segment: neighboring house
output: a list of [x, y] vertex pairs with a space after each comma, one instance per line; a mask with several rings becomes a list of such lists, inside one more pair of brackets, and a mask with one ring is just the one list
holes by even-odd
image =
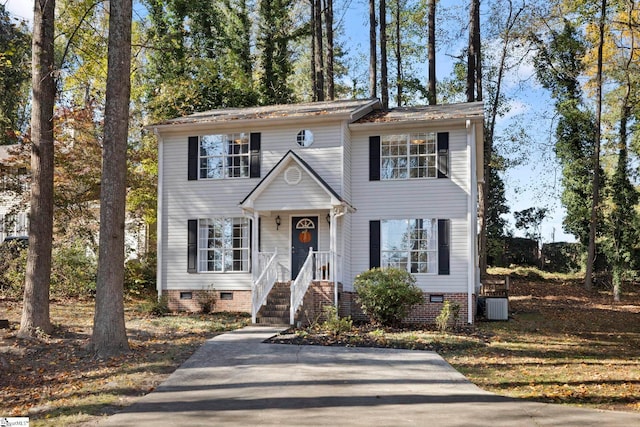
[[28, 234], [28, 214], [26, 209], [21, 205], [23, 200], [23, 192], [26, 191], [26, 177], [27, 173], [26, 168], [21, 168], [17, 169], [5, 164], [6, 160], [12, 157], [12, 149], [16, 149], [17, 145], [0, 145], [0, 243], [7, 237], [24, 236]]
[[425, 295], [425, 303], [414, 309], [407, 321], [433, 321], [446, 299], [459, 303], [461, 318], [472, 324], [475, 299], [479, 285], [477, 265], [477, 184], [482, 174], [483, 105], [479, 103], [399, 108], [383, 112], [379, 100], [369, 99], [206, 111], [152, 125], [159, 138], [158, 293], [167, 295], [171, 309], [198, 310], [203, 297], [215, 296], [217, 310], [251, 311], [254, 322], [303, 321], [316, 317], [323, 304], [338, 304], [342, 314], [358, 314], [352, 287], [356, 276], [372, 267], [396, 266], [412, 272]]

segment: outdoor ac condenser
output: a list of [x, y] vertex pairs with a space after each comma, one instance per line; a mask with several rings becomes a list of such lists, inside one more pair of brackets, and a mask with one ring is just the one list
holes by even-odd
[[487, 297], [486, 300], [486, 318], [489, 320], [508, 320], [508, 297]]

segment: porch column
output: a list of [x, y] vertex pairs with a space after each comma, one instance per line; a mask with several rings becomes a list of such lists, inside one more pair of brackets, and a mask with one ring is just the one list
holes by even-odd
[[252, 280], [253, 284], [256, 281], [260, 272], [258, 271], [259, 267], [259, 249], [258, 245], [259, 239], [258, 240], [259, 228], [259, 213], [254, 210], [252, 217], [252, 230], [250, 254], [251, 258]]
[[335, 213], [335, 209], [333, 207], [329, 209], [330, 219], [330, 270], [329, 279], [334, 285], [334, 304], [337, 310], [338, 306], [338, 291], [336, 279], [337, 258], [336, 254], [337, 248], [337, 218]]

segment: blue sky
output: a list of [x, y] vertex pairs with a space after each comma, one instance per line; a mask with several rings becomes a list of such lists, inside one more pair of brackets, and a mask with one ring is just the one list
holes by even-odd
[[[516, 149], [527, 157], [524, 163], [508, 170], [504, 177], [508, 205], [512, 212], [535, 206], [549, 208], [549, 215], [542, 224], [542, 237], [544, 242], [557, 241], [576, 241], [573, 236], [565, 234], [562, 229], [562, 219], [565, 213], [559, 202], [559, 181], [561, 172], [553, 154], [551, 135], [553, 125], [549, 118], [552, 113], [550, 99], [533, 78], [533, 66], [525, 61], [520, 67], [511, 73], [505, 85], [511, 100], [511, 112], [499, 120], [497, 134], [504, 135], [518, 123], [525, 123], [528, 142], [519, 147], [507, 147], [505, 154], [513, 153]], [[368, 50], [368, 2], [364, 0], [345, 0], [340, 5], [336, 4], [337, 11], [342, 4], [346, 7], [343, 18], [346, 42], [349, 47], [348, 52], [354, 59], [361, 55], [366, 58]], [[448, 76], [451, 70], [452, 62], [450, 54], [458, 54], [461, 46], [449, 43], [439, 49], [437, 76], [441, 78]], [[33, 0], [0, 0], [13, 15], [31, 21], [33, 13]], [[466, 5], [469, 1], [455, 0], [441, 0], [440, 5], [450, 7], [451, 16], [461, 15], [461, 19], [466, 19]], [[514, 222], [510, 214], [509, 219], [513, 228]], [[522, 235], [517, 229], [515, 235]], [[451, 52], [444, 52], [447, 48]]]

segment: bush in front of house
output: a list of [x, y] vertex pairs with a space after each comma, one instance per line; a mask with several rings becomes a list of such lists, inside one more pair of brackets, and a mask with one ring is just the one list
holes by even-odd
[[369, 316], [373, 321], [385, 325], [395, 325], [400, 323], [407, 315], [412, 306], [423, 301], [422, 291], [416, 286], [414, 276], [405, 270], [394, 268], [375, 268], [358, 275], [355, 280], [354, 286], [358, 296], [358, 301], [361, 305], [363, 312]]

